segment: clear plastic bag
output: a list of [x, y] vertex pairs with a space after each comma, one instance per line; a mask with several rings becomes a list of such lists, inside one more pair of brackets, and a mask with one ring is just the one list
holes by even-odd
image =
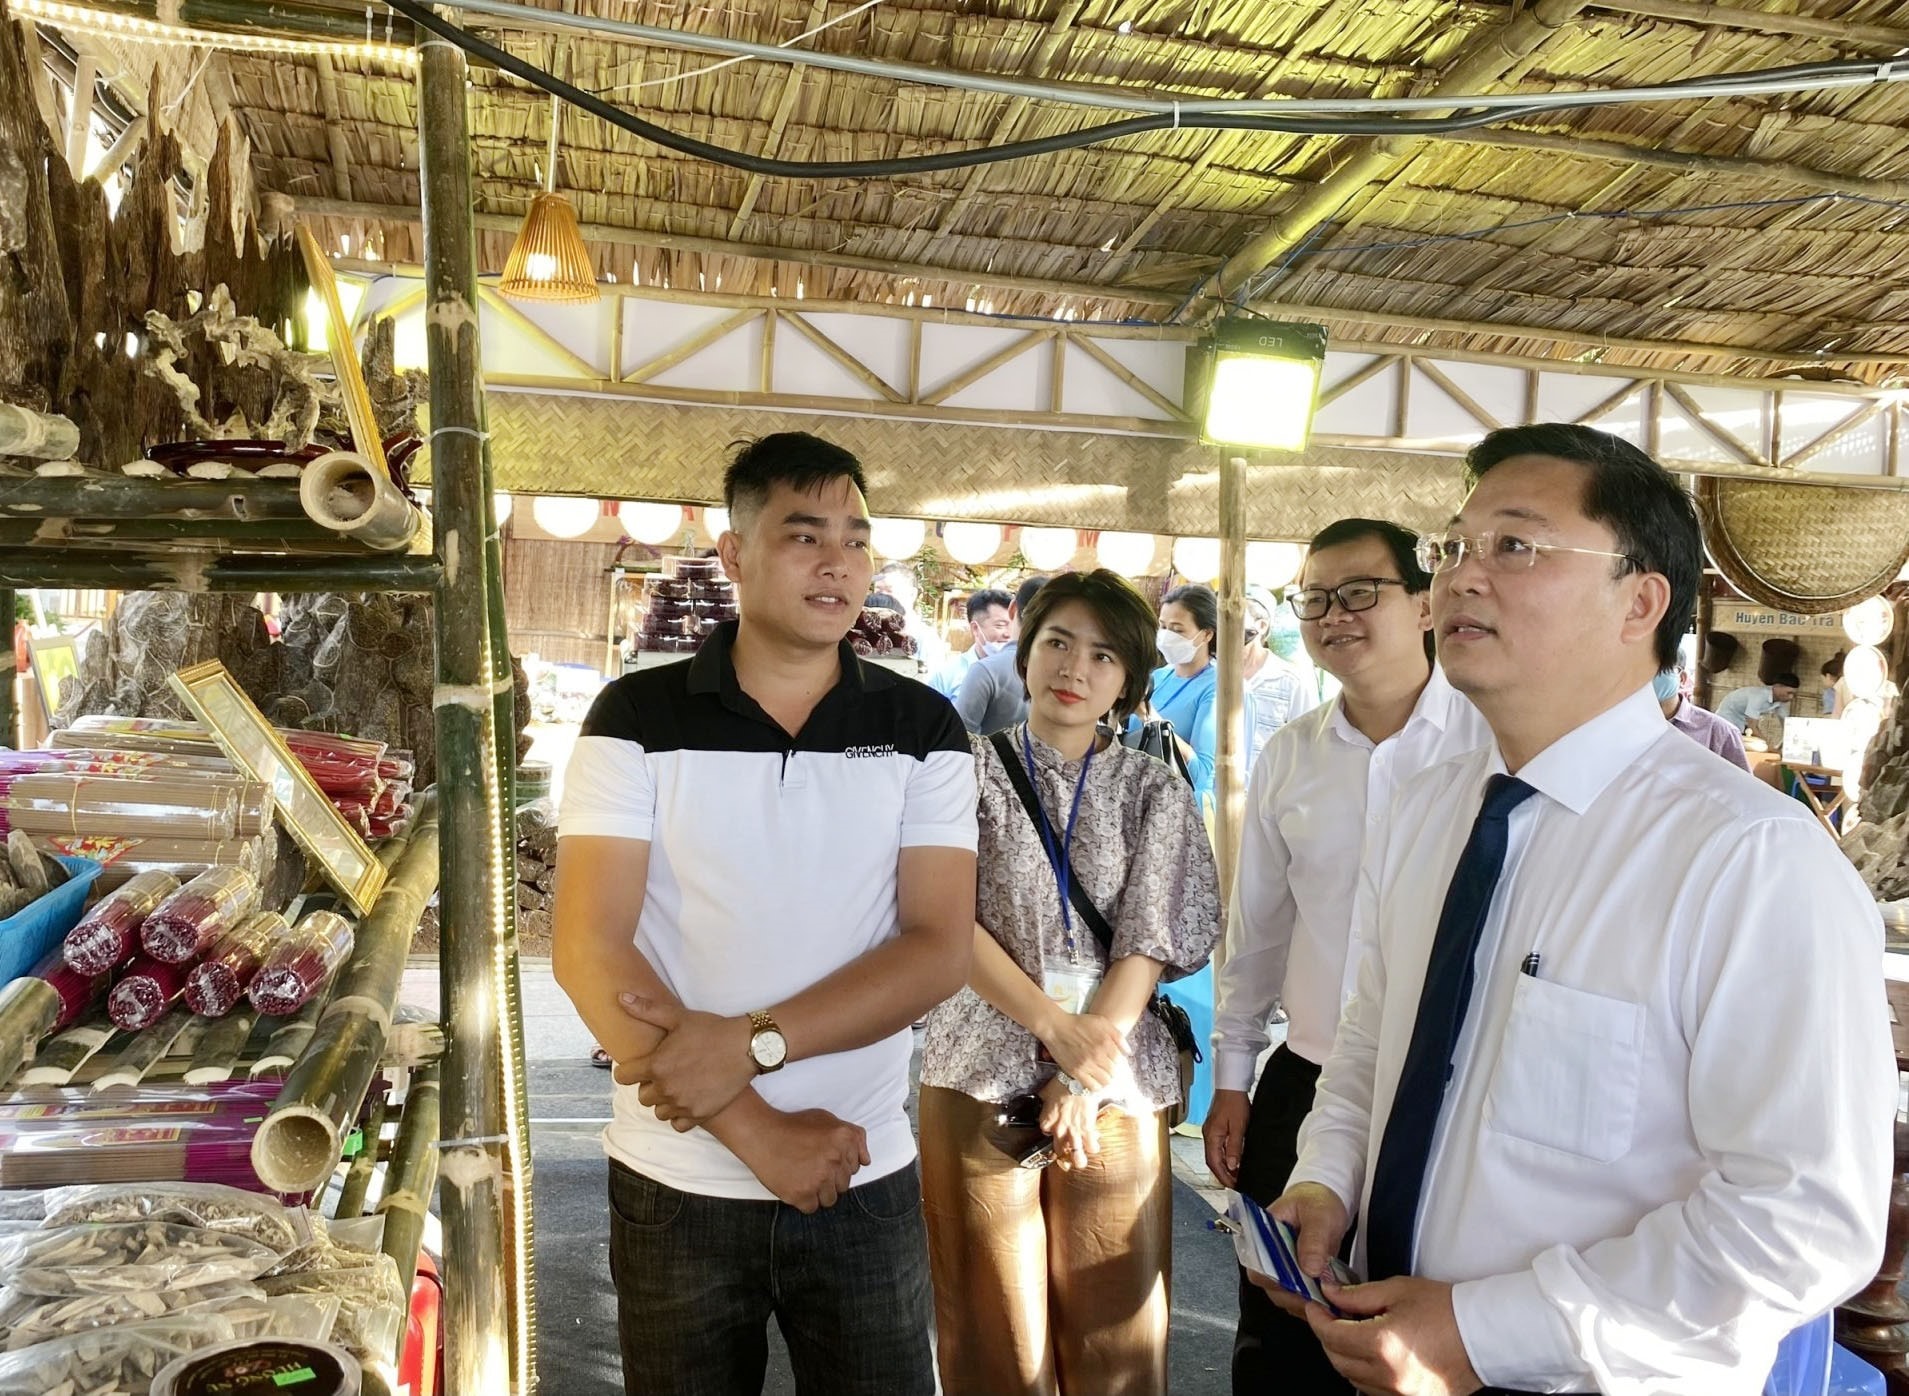
[[387, 1363], [394, 1360], [408, 1312], [408, 1297], [404, 1292], [396, 1263], [389, 1256], [363, 1257], [368, 1263], [350, 1268], [313, 1270], [262, 1277], [258, 1283], [268, 1294], [334, 1296], [341, 1302], [331, 1340], [366, 1361]]
[[232, 1324], [216, 1313], [189, 1314], [95, 1330], [0, 1355], [0, 1396], [145, 1396], [158, 1372], [175, 1360], [198, 1349], [234, 1340]]
[[47, 1228], [87, 1224], [116, 1224], [154, 1219], [245, 1237], [269, 1247], [280, 1257], [309, 1244], [313, 1235], [308, 1215], [303, 1207], [286, 1207], [273, 1197], [230, 1186], [207, 1183], [142, 1183], [93, 1185], [52, 1189], [44, 1194], [44, 1221]]
[[159, 1220], [126, 1223], [71, 1226], [0, 1238], [0, 1280], [13, 1289], [53, 1297], [106, 1294], [202, 1285], [223, 1281], [256, 1279], [279, 1260], [278, 1252], [249, 1238]]
[[[270, 1301], [264, 1291], [251, 1282], [229, 1281], [204, 1286], [55, 1298], [0, 1288], [0, 1339], [9, 1351], [95, 1329], [171, 1317], [184, 1311], [233, 1304], [235, 1310], [257, 1319]], [[250, 1310], [239, 1306], [239, 1300], [250, 1305]]]

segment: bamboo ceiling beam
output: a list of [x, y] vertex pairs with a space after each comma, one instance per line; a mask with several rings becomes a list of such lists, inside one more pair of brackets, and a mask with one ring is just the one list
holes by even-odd
[[1456, 144], [1538, 152], [1651, 167], [1686, 174], [1739, 176], [1756, 179], [1780, 181], [1825, 192], [1896, 201], [1909, 201], [1909, 180], [1877, 179], [1819, 169], [1787, 161], [1710, 154], [1527, 130], [1499, 128], [1488, 132], [1459, 132], [1439, 138]]
[[1409, 362], [1406, 356], [1399, 354], [1378, 354], [1363, 367], [1327, 386], [1322, 386], [1318, 400], [1318, 407], [1323, 408], [1375, 377]]
[[[1084, 6], [1084, 0], [1065, 0], [1035, 46], [1022, 70], [1022, 75], [1031, 79], [1044, 79]], [[970, 170], [960, 191], [935, 222], [930, 236], [939, 236], [952, 230], [973, 205], [991, 169], [985, 164], [975, 166]], [[986, 143], [991, 146], [1004, 144], [1017, 138], [1032, 107], [1031, 99], [1023, 97], [1010, 98], [1000, 118], [990, 132]], [[908, 251], [910, 256], [925, 250], [925, 238], [918, 235]]]
[[1188, 420], [1188, 414], [1184, 407], [1165, 395], [1111, 355], [1107, 350], [1085, 335], [1071, 340], [1101, 367], [1128, 388], [1177, 420]]
[[[1216, 136], [1187, 168], [1166, 195], [1154, 206], [1114, 249], [1100, 269], [1097, 279], [1109, 281], [1121, 272], [1145, 238], [1168, 212], [1182, 205], [1201, 184], [1208, 169], [1216, 161], [1221, 144]], [[1319, 42], [1339, 32], [1344, 18], [1363, 4], [1365, 0], [1333, 0], [1299, 31], [1287, 51], [1277, 58], [1251, 94], [1262, 99], [1276, 95], [1278, 85], [1300, 58], [1314, 49]]]
[[326, 126], [330, 159], [331, 190], [338, 199], [349, 200], [352, 196], [350, 173], [351, 160], [349, 143], [346, 137], [335, 69], [330, 58], [322, 53], [315, 58], [321, 104]]
[[[796, 64], [790, 67], [784, 76], [782, 88], [769, 130], [760, 153], [764, 158], [775, 157], [780, 149], [786, 129], [795, 109], [808, 68]], [[752, 172], [728, 230], [730, 240], [738, 239], [753, 213], [763, 187], [765, 175]], [[802, 30], [806, 33], [812, 31], [822, 24], [826, 14], [827, 0], [813, 0]]]
[[1416, 369], [1487, 431], [1497, 430], [1505, 425], [1429, 359], [1418, 358], [1411, 361], [1409, 369]]
[[1690, 421], [1743, 463], [1768, 467], [1771, 462], [1740, 438], [1711, 420], [1703, 406], [1684, 388], [1674, 383], [1665, 383], [1664, 387], [1667, 395], [1683, 412]]
[[1893, 51], [1909, 48], [1909, 31], [1843, 20], [1754, 10], [1691, 0], [1595, 0], [1590, 8], [1610, 13], [1673, 21], [1708, 28], [1732, 28], [1769, 35], [1821, 38], [1836, 42], [1879, 47]]
[[[1321, 155], [1332, 172], [1276, 215], [1272, 224], [1236, 252], [1212, 279], [1215, 293], [1228, 297], [1277, 258], [1302, 244], [1312, 232], [1375, 181], [1392, 172], [1417, 144], [1408, 140], [1362, 138], [1331, 143]], [[1426, 95], [1471, 94], [1486, 91], [1529, 57], [1549, 38], [1573, 22], [1589, 0], [1535, 0], [1504, 23], [1475, 34], [1457, 61], [1442, 74]]]
[[1594, 349], [1656, 354], [1736, 359], [1789, 364], [1841, 365], [1898, 368], [1909, 367], [1909, 349], [1899, 354], [1776, 349], [1709, 342], [1631, 337], [1479, 320], [1436, 318], [1426, 316], [1272, 300], [1256, 303], [1255, 308], [1283, 318], [1320, 319], [1429, 333], [1450, 333], [1474, 337], [1527, 338]]
[[805, 316], [791, 311], [785, 311], [780, 314], [777, 324], [786, 323], [807, 339], [838, 365], [884, 401], [903, 402], [903, 396], [865, 364], [850, 353], [831, 337], [812, 324]]
[[[907, 277], [973, 287], [1102, 300], [1114, 299], [1165, 308], [1176, 304], [1179, 296], [1155, 289], [1093, 284], [924, 264], [900, 263], [893, 259], [657, 232], [586, 222], [579, 228], [586, 241], [667, 251], [771, 261], [829, 269], [874, 273], [892, 279]], [[416, 207], [309, 197], [292, 196], [297, 213], [307, 217], [329, 217], [416, 224], [421, 220]], [[522, 216], [479, 212], [474, 215], [476, 230], [515, 234], [522, 222]]]
[[919, 399], [922, 406], [937, 406], [1004, 366], [1031, 348], [1053, 337], [1059, 332], [1057, 328], [1042, 328], [1033, 330], [1008, 344], [1000, 350], [986, 357]]
[[752, 308], [742, 310], [708, 326], [669, 350], [642, 363], [621, 378], [623, 383], [640, 384], [667, 371], [692, 357], [746, 324], [770, 312]]

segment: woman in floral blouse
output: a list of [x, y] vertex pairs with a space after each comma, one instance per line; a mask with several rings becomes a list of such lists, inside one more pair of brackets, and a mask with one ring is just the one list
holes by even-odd
[[[1008, 753], [977, 737], [980, 833], [976, 936], [970, 985], [931, 1014], [924, 1049], [920, 1117], [923, 1186], [936, 1297], [940, 1375], [947, 1396], [1118, 1396], [1166, 1391], [1171, 1203], [1164, 1109], [1179, 1103], [1177, 1055], [1165, 1026], [1149, 1008], [1158, 980], [1188, 975], [1206, 962], [1220, 929], [1216, 866], [1188, 784], [1165, 764], [1106, 735], [1144, 705], [1156, 652], [1154, 611], [1119, 575], [1103, 570], [1050, 580], [1023, 615], [1018, 664], [1031, 701], [1028, 722], [1005, 733]], [[1061, 892], [1069, 870], [1112, 932], [1111, 955]], [[1006, 759], [1030, 776], [1045, 818], [1039, 828], [1016, 793]]]

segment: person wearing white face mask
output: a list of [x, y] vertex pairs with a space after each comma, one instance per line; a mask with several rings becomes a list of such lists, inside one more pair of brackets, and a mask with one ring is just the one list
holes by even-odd
[[1167, 664], [1153, 673], [1146, 719], [1164, 719], [1172, 724], [1201, 809], [1210, 809], [1217, 767], [1217, 666], [1214, 660], [1218, 621], [1218, 601], [1212, 589], [1196, 582], [1169, 591], [1162, 604], [1156, 643]]

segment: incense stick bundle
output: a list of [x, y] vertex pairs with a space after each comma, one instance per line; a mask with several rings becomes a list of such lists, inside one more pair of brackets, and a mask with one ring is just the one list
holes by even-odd
[[9, 833], [16, 828], [37, 836], [114, 836], [160, 835], [216, 840], [236, 837], [239, 801], [237, 787], [179, 775], [151, 779], [55, 774], [0, 776], [0, 817]]
[[293, 934], [282, 916], [273, 912], [256, 912], [218, 938], [203, 961], [191, 967], [184, 997], [194, 1012], [209, 1018], [218, 1018], [233, 1011], [269, 954]]
[[149, 957], [173, 965], [188, 963], [206, 951], [223, 934], [243, 922], [257, 904], [260, 890], [255, 876], [239, 866], [214, 868], [191, 879], [151, 913], [140, 930], [141, 945]]
[[62, 948], [66, 964], [83, 973], [100, 974], [116, 968], [133, 957], [141, 924], [169, 897], [180, 889], [179, 879], [163, 871], [140, 872], [95, 905], [67, 935]]
[[147, 957], [139, 957], [130, 965], [113, 988], [108, 998], [108, 1015], [117, 1026], [129, 1032], [140, 1032], [152, 1026], [183, 995], [187, 966], [169, 964]]
[[350, 955], [355, 940], [352, 923], [336, 913], [319, 910], [302, 918], [289, 937], [279, 941], [254, 975], [247, 992], [252, 1004], [262, 1013], [278, 1017], [293, 1013], [313, 999]]

